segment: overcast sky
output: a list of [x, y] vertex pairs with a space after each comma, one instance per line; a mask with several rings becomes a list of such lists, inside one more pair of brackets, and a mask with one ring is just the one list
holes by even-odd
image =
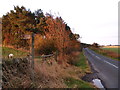
[[[95, 42], [101, 45], [105, 45], [114, 44], [114, 45], [118, 44], [118, 1], [120, 0], [2, 0], [2, 1], [0, 4], [0, 17], [1, 17], [11, 10], [13, 10], [16, 5], [22, 6], [22, 5], [29, 9], [33, 12], [38, 9], [42, 9], [44, 13], [49, 12], [51, 11], [53, 15], [60, 15], [63, 19], [71, 28], [74, 33], [78, 33], [82, 38], [81, 39], [80, 38], [81, 42], [91, 44]], [[59, 11], [59, 14], [58, 13]]]

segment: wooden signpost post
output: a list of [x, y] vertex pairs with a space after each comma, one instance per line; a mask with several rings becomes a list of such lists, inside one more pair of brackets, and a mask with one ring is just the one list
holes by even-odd
[[30, 39], [31, 41], [31, 45], [30, 49], [31, 55], [30, 59], [31, 61], [30, 60], [31, 64], [30, 62], [32, 70], [31, 71], [31, 78], [34, 83], [34, 33], [33, 31], [31, 35], [27, 35], [29, 34], [24, 35], [22, 39]]
[[31, 48], [32, 61], [31, 63], [32, 71], [32, 80], [34, 83], [34, 32], [32, 32], [31, 39], [32, 39]]

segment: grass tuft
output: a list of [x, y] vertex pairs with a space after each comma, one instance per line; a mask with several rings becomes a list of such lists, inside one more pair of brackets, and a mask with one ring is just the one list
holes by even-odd
[[82, 80], [75, 79], [70, 77], [69, 77], [65, 79], [65, 83], [68, 87], [69, 88], [93, 88], [93, 86], [92, 86], [88, 83]]

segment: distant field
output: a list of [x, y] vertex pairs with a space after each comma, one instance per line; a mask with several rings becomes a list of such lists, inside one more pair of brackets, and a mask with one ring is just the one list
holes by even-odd
[[118, 48], [103, 48], [101, 49], [112, 51], [117, 53], [120, 54], [120, 50], [119, 52]]
[[102, 48], [120, 48], [120, 46], [105, 46]]

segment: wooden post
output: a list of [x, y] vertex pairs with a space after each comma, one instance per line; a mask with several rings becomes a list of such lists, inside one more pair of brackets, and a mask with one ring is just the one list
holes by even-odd
[[56, 51], [54, 55], [56, 62], [57, 62], [58, 51]]
[[31, 49], [32, 61], [31, 65], [32, 69], [32, 80], [34, 83], [34, 33], [33, 31], [31, 36], [32, 40]]

